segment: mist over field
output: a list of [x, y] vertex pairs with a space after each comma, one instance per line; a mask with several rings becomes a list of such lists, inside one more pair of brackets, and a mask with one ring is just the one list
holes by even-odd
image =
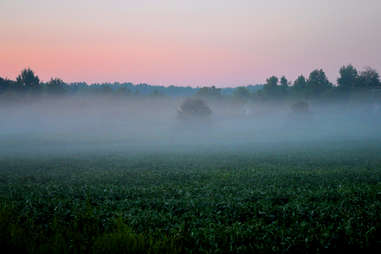
[[245, 149], [251, 146], [256, 149], [266, 148], [270, 145], [277, 146], [287, 143], [320, 143], [335, 141], [371, 141], [380, 140], [381, 136], [380, 130], [381, 122], [380, 111], [374, 103], [362, 102], [353, 105], [341, 102], [311, 103], [307, 112], [303, 113], [293, 112], [292, 103], [238, 103], [220, 100], [205, 100], [212, 112], [208, 119], [197, 119], [185, 120], [180, 118], [178, 110], [185, 98], [122, 98], [106, 96], [75, 96], [59, 98], [46, 98], [29, 103], [21, 101], [16, 103], [3, 104], [0, 109], [1, 120], [0, 129], [0, 147], [2, 155], [11, 154], [25, 155], [30, 154], [49, 154], [98, 152], [123, 151], [135, 152], [170, 151], [193, 149], [200, 147], [207, 147], [212, 151], [224, 148]]

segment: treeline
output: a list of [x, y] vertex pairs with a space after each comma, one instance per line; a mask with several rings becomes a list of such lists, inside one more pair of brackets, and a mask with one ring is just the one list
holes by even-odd
[[[194, 95], [198, 92], [200, 88], [175, 86], [156, 86], [143, 83], [141, 84], [134, 84], [130, 82], [124, 83], [115, 82], [113, 83], [102, 83], [88, 84], [84, 82], [66, 83], [62, 80], [58, 78], [53, 78], [47, 82], [41, 82], [39, 78], [31, 69], [27, 68], [22, 71], [18, 76], [16, 80], [5, 79], [0, 76], [0, 95], [28, 94], [29, 95], [45, 94], [52, 95], [71, 95], [75, 94], [100, 95], [138, 96], [157, 96], [186, 97]], [[231, 95], [235, 88], [224, 88], [220, 90], [221, 95]], [[246, 87], [251, 92], [261, 89], [262, 85], [250, 85]]]
[[[328, 79], [325, 73], [322, 69], [317, 69], [312, 71], [307, 78], [302, 75], [297, 78], [294, 82], [290, 82], [285, 76], [280, 77], [272, 76], [267, 79], [262, 89], [252, 92], [246, 87], [238, 87], [233, 90], [232, 97], [244, 102], [249, 100], [258, 101], [280, 102], [286, 100], [336, 100], [355, 99], [359, 100], [374, 99], [374, 95], [381, 100], [381, 85], [379, 74], [373, 69], [367, 66], [363, 71], [359, 71], [351, 65], [347, 65], [342, 67], [339, 71], [339, 77], [336, 85], [332, 84]], [[200, 96], [211, 98], [219, 98], [223, 97], [220, 89], [213, 87], [203, 87], [196, 93]]]
[[302, 75], [297, 78], [294, 82], [291, 82], [284, 76], [280, 78], [273, 76], [269, 77], [264, 85], [257, 85], [243, 86], [235, 88], [228, 88], [204, 87], [200, 88], [169, 86], [170, 87], [158, 86], [153, 86], [145, 84], [135, 85], [131, 83], [113, 83], [95, 84], [89, 85], [85, 83], [72, 83], [68, 84], [58, 78], [54, 78], [47, 82], [41, 82], [38, 76], [30, 69], [24, 69], [18, 76], [16, 80], [5, 79], [0, 77], [0, 94], [3, 97], [14, 95], [18, 96], [23, 94], [32, 95], [42, 94], [60, 96], [74, 94], [91, 94], [125, 96], [190, 96], [195, 95], [210, 99], [220, 99], [228, 97], [242, 101], [280, 101], [289, 99], [308, 100], [336, 99], [359, 98], [368, 98], [381, 90], [381, 84], [379, 75], [377, 71], [369, 67], [359, 71], [351, 65], [347, 65], [342, 67], [339, 71], [339, 77], [335, 85], [330, 82], [322, 69], [313, 70], [307, 78]]
[[21, 94], [35, 95], [40, 94], [57, 95], [55, 96], [64, 95], [83, 94], [102, 95], [111, 95], [129, 96], [152, 95], [157, 96], [161, 95], [180, 96], [191, 96], [197, 92], [196, 88], [188, 87], [181, 87], [171, 86], [167, 87], [161, 86], [154, 86], [146, 84], [141, 84], [135, 85], [132, 83], [121, 83], [117, 82], [111, 83], [102, 83], [88, 84], [84, 82], [67, 83], [58, 78], [53, 78], [47, 82], [41, 82], [39, 78], [30, 68], [23, 70], [18, 76], [16, 80], [5, 79], [0, 77], [0, 94], [6, 95]]
[[317, 69], [311, 72], [307, 78], [302, 75], [297, 78], [293, 83], [289, 82], [284, 76], [279, 79], [277, 77], [273, 76], [267, 79], [263, 90], [257, 95], [265, 99], [284, 98], [288, 97], [304, 99], [333, 99], [348, 98], [348, 96], [361, 96], [361, 97], [373, 95], [376, 90], [381, 88], [381, 84], [378, 72], [377, 71], [369, 67], [359, 72], [356, 68], [351, 65], [340, 67], [339, 73], [339, 77], [335, 86], [328, 79], [325, 73], [322, 69]]

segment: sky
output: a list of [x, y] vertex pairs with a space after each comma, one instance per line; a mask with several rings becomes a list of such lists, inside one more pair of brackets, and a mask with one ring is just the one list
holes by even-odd
[[313, 69], [322, 68], [327, 74], [331, 82], [335, 83], [341, 65], [351, 64], [360, 69], [369, 66], [381, 72], [381, 0], [373, 0], [186, 0], [9, 0], [0, 0], [0, 76], [15, 79], [22, 69], [29, 67], [37, 73], [42, 80], [46, 81], [56, 76], [67, 82], [85, 81], [89, 83], [119, 82], [147, 83], [156, 85], [207, 86], [228, 87], [262, 83], [271, 75], [285, 76], [291, 81], [301, 74], [307, 76]]

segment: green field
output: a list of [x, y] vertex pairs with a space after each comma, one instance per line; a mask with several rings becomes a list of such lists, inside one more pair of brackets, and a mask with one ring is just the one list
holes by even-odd
[[38, 155], [9, 154], [0, 156], [0, 240], [1, 252], [56, 253], [320, 253], [341, 249], [374, 251], [381, 248], [381, 143], [376, 141], [340, 142], [333, 141], [323, 143], [290, 143], [258, 145], [223, 146], [218, 148], [208, 146], [176, 147], [139, 152], [124, 151], [120, 149], [106, 153], [101, 151]]

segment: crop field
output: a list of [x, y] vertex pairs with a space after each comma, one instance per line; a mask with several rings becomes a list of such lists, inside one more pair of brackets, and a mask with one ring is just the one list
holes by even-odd
[[333, 141], [321, 143], [277, 143], [262, 145], [248, 144], [235, 147], [223, 146], [218, 148], [203, 145], [185, 148], [181, 146], [142, 152], [123, 151], [120, 147], [107, 153], [99, 151], [38, 155], [4, 154], [0, 156], [0, 244], [2, 252], [51, 253], [325, 253], [336, 249], [374, 251], [381, 248], [381, 143], [376, 141]]

